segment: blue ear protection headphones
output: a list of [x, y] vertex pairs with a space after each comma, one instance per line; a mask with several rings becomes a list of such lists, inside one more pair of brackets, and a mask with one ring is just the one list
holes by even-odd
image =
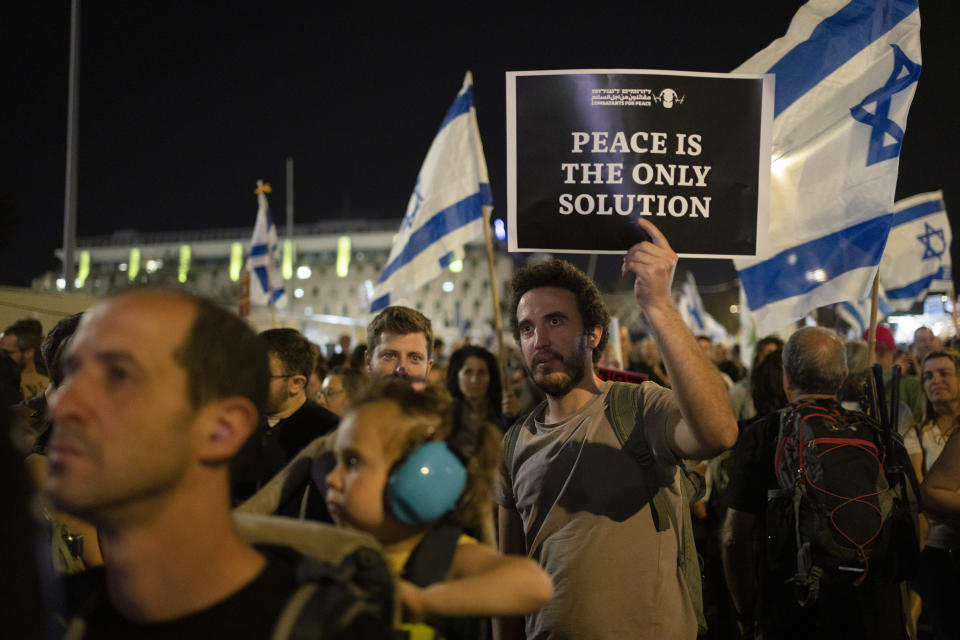
[[454, 508], [466, 485], [467, 473], [465, 464], [455, 452], [456, 446], [442, 441], [428, 441], [418, 447], [397, 465], [388, 478], [385, 494], [387, 504], [395, 516], [404, 523], [414, 525], [429, 523], [439, 519]]

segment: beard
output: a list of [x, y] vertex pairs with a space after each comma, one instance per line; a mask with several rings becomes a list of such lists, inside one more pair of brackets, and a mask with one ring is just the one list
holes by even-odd
[[564, 354], [549, 349], [543, 352], [558, 359], [562, 366], [560, 370], [543, 373], [537, 370], [537, 366], [526, 365], [527, 370], [535, 385], [546, 394], [555, 397], [563, 397], [581, 382], [586, 374], [583, 351], [586, 341], [586, 335], [577, 344], [577, 349], [570, 353]]

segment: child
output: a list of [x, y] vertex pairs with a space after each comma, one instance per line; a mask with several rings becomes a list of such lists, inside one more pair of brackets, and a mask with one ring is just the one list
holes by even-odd
[[[452, 523], [460, 527], [478, 522], [483, 509], [489, 508], [492, 480], [499, 453], [499, 437], [494, 427], [485, 424], [472, 430], [476, 437], [469, 438], [466, 482], [454, 509], [431, 522], [408, 524], [410, 517], [391, 504], [389, 478], [399, 464], [424, 443], [449, 440], [454, 429], [454, 406], [450, 396], [438, 387], [415, 390], [407, 380], [388, 378], [377, 382], [357, 399], [340, 424], [335, 440], [336, 466], [327, 476], [326, 504], [337, 525], [369, 532], [383, 545], [397, 574], [403, 577], [406, 561], [433, 528]], [[401, 579], [399, 591], [407, 621], [418, 622], [427, 618], [505, 616], [523, 615], [541, 608], [553, 594], [550, 580], [534, 561], [520, 556], [506, 556], [466, 535], [459, 535], [445, 578], [422, 588]]]

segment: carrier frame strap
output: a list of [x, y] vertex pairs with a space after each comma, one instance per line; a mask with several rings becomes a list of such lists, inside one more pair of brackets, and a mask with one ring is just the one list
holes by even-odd
[[458, 541], [463, 532], [461, 528], [451, 524], [443, 523], [435, 526], [428, 531], [418, 545], [411, 553], [401, 572], [401, 577], [419, 587], [423, 588], [440, 581], [444, 579], [451, 565], [457, 546]]

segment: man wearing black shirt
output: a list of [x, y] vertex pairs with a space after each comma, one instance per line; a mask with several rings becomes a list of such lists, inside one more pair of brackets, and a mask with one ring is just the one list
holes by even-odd
[[69, 590], [68, 625], [85, 638], [156, 637], [196, 638], [268, 638], [282, 605], [295, 587], [292, 569], [264, 556], [240, 538], [232, 522], [229, 498], [229, 461], [256, 426], [258, 414], [266, 402], [268, 375], [265, 347], [241, 320], [206, 300], [169, 292], [141, 290], [118, 295], [86, 312], [65, 356], [63, 384], [51, 395], [49, 408], [54, 427], [49, 446], [49, 476], [46, 489], [58, 508], [89, 521], [98, 527], [105, 564], [103, 569], [83, 575]]
[[[792, 528], [789, 536], [765, 526], [782, 515], [767, 510], [768, 490], [780, 488], [774, 471], [781, 424], [781, 411], [756, 420], [744, 428], [731, 454], [733, 463], [726, 495], [728, 508], [722, 534], [722, 551], [724, 571], [743, 637], [753, 637], [754, 622], [759, 636], [768, 639], [835, 638], [839, 640], [897, 640], [906, 638], [906, 624], [898, 584], [871, 577], [855, 589], [822, 581], [819, 597], [805, 607], [799, 606], [793, 586], [787, 582], [795, 571], [771, 568], [764, 560], [772, 554], [779, 558], [796, 558], [796, 546]], [[809, 402], [838, 411], [844, 411], [835, 398], [847, 373], [844, 345], [832, 331], [819, 327], [803, 327], [791, 336], [783, 350], [783, 376], [784, 390], [791, 405], [782, 411], [789, 411], [796, 403]]]
[[340, 418], [332, 412], [307, 400], [306, 385], [313, 367], [314, 355], [309, 341], [293, 328], [264, 330], [259, 337], [267, 346], [270, 377], [266, 413], [233, 464], [232, 492], [235, 503], [243, 501], [269, 481], [310, 442], [336, 428]]

